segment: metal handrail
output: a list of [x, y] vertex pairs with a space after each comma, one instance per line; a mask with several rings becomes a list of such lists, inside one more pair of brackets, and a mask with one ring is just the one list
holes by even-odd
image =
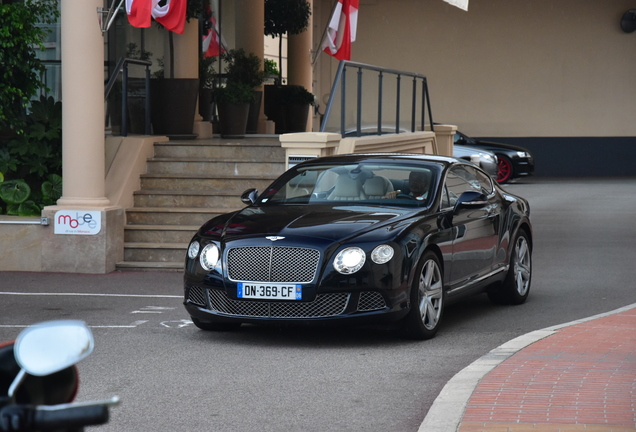
[[122, 73], [122, 112], [121, 135], [125, 137], [128, 133], [127, 116], [127, 98], [128, 76], [128, 64], [133, 64], [145, 66], [145, 134], [150, 135], [150, 67], [152, 62], [145, 60], [126, 58], [121, 57], [118, 62], [113, 73], [109, 79], [105, 87], [104, 97], [106, 101], [113, 87], [120, 72]]
[[340, 61], [338, 69], [331, 90], [328, 103], [321, 123], [320, 132], [324, 132], [335, 100], [337, 90], [340, 85], [341, 109], [340, 127], [343, 138], [346, 133], [345, 117], [347, 104], [346, 89], [346, 76], [347, 68], [357, 69], [356, 114], [356, 127], [355, 136], [362, 136], [362, 87], [364, 71], [376, 72], [378, 78], [377, 82], [378, 88], [377, 113], [377, 134], [387, 133], [382, 128], [383, 91], [384, 75], [395, 75], [397, 88], [395, 100], [395, 134], [400, 133], [400, 94], [402, 77], [412, 78], [411, 126], [409, 131], [416, 132], [416, 114], [418, 106], [417, 87], [421, 82], [421, 97], [419, 101], [421, 110], [420, 125], [420, 130], [424, 130], [427, 111], [430, 127], [433, 131], [433, 123], [430, 100], [426, 76], [420, 74], [350, 61]]

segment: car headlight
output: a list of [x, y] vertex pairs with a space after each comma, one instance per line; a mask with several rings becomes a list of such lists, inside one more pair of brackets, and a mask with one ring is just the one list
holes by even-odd
[[198, 241], [192, 241], [189, 246], [187, 254], [190, 259], [195, 259], [200, 249], [200, 246]]
[[213, 269], [216, 265], [220, 257], [220, 251], [217, 245], [212, 242], [204, 247], [201, 253], [200, 257], [200, 261], [201, 265], [205, 270], [209, 271]]
[[377, 264], [383, 264], [389, 261], [394, 256], [394, 251], [392, 247], [388, 245], [384, 244], [376, 247], [373, 251], [371, 255], [372, 261]]
[[481, 153], [480, 155], [483, 160], [493, 163], [495, 162], [495, 158], [491, 155], [489, 154]]
[[339, 273], [346, 274], [351, 274], [356, 272], [364, 265], [366, 258], [364, 251], [358, 247], [349, 247], [339, 252], [336, 256], [333, 263], [334, 267]]
[[518, 151], [517, 154], [519, 157], [524, 158], [529, 158], [530, 156], [530, 154], [524, 151]]

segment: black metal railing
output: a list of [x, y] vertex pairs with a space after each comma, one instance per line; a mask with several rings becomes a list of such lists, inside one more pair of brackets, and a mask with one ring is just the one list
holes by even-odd
[[126, 58], [120, 58], [113, 73], [106, 84], [104, 96], [106, 101], [120, 73], [122, 74], [122, 105], [121, 136], [127, 136], [128, 132], [128, 126], [127, 122], [128, 112], [128, 65], [132, 64], [145, 66], [145, 135], [151, 135], [150, 120], [150, 68], [152, 62], [145, 60]]
[[[371, 134], [399, 133], [408, 131], [425, 130], [427, 126], [433, 131], [433, 122], [427, 80], [426, 76], [420, 74], [349, 61], [341, 61], [338, 68], [331, 90], [329, 99], [320, 127], [321, 132], [339, 130], [329, 119], [339, 96], [340, 98], [340, 122], [339, 129], [342, 136], [359, 136]], [[402, 98], [404, 91], [402, 87], [404, 78], [411, 80], [410, 105], [405, 107]], [[355, 79], [355, 94], [349, 90], [347, 72], [350, 68], [357, 72]], [[355, 106], [354, 121], [347, 123], [347, 109], [351, 109], [350, 105], [353, 98]], [[410, 124], [407, 128], [401, 126], [402, 119], [401, 115], [406, 110], [410, 111]], [[377, 107], [375, 118], [367, 119], [369, 112], [374, 102]], [[372, 74], [377, 77], [376, 81], [367, 77]], [[387, 90], [387, 83], [391, 84], [393, 88]], [[391, 82], [389, 77], [394, 77]], [[428, 126], [426, 122], [428, 117]]]

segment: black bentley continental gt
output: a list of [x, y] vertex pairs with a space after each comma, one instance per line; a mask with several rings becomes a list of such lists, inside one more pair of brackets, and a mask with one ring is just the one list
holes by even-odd
[[429, 339], [438, 332], [445, 305], [469, 295], [485, 292], [494, 303], [522, 304], [528, 296], [531, 282], [532, 229], [528, 201], [503, 190], [481, 169], [463, 160], [447, 157], [401, 154], [356, 154], [318, 158], [294, 166], [261, 193], [251, 188], [243, 194], [244, 209], [213, 218], [201, 227], [190, 243], [187, 253], [184, 280], [184, 304], [195, 325], [203, 330], [228, 330], [238, 328], [242, 323], [261, 324], [345, 324], [396, 323], [413, 339]]

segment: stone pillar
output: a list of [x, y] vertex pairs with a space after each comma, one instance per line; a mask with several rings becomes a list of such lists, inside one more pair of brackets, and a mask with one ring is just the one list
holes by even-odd
[[61, 0], [61, 10], [62, 82], [63, 96], [62, 101], [63, 117], [63, 196], [58, 202], [58, 206], [73, 206], [106, 207], [111, 203], [105, 196], [104, 108], [104, 42], [97, 19], [97, 6], [103, 6], [102, 0]]
[[[174, 78], [199, 78], [199, 25], [197, 19], [191, 19], [190, 22], [186, 22], [183, 35], [173, 33], [174, 51]], [[193, 127], [193, 133], [197, 134], [199, 139], [212, 137], [212, 123], [204, 121], [200, 115], [197, 101], [197, 107], [195, 111], [195, 119]]]
[[[253, 0], [236, 0], [235, 5], [236, 9], [235, 18], [235, 24], [236, 32], [235, 39], [237, 48], [243, 48], [247, 54], [252, 53], [262, 60], [264, 59], [264, 0], [255, 1]], [[268, 130], [273, 132], [274, 127], [273, 122], [268, 121], [264, 113], [264, 103], [261, 102], [257, 129], [259, 133], [267, 133]], [[256, 89], [256, 91], [263, 91], [263, 85]]]
[[437, 154], [445, 156], [453, 156], [454, 135], [457, 130], [457, 126], [453, 125], [434, 125], [437, 147]]
[[[313, 49], [313, 0], [308, 0], [312, 11], [312, 15], [309, 18], [307, 30], [300, 34], [296, 35], [289, 35], [288, 40], [288, 84], [293, 85], [301, 85], [309, 91], [313, 93], [313, 75], [311, 61], [311, 50]], [[311, 131], [313, 127], [313, 113], [310, 108], [310, 114], [308, 120], [307, 131]]]
[[[59, 272], [106, 273], [115, 270], [115, 263], [123, 258], [123, 233], [124, 209], [113, 207], [105, 195], [104, 77], [104, 42], [97, 18], [97, 8], [103, 6], [102, 0], [61, 0], [62, 88], [63, 130], [63, 194], [55, 206], [45, 207], [41, 216], [49, 218], [50, 224], [43, 233], [41, 255], [42, 271]], [[63, 226], [73, 226], [66, 231]]]
[[289, 162], [290, 156], [313, 157], [319, 157], [333, 155], [337, 153], [337, 149], [342, 138], [340, 134], [323, 132], [308, 132], [304, 133], [294, 133], [282, 134], [279, 139], [282, 147], [286, 149], [286, 169], [289, 169]]

